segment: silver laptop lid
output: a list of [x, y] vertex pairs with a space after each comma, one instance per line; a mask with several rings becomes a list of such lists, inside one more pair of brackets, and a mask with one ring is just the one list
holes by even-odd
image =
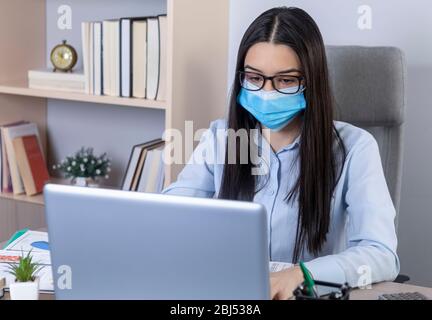
[[[269, 299], [269, 264], [266, 211], [262, 205], [246, 202], [196, 198], [101, 189], [86, 188], [50, 184], [45, 186], [44, 192], [56, 298], [61, 299]], [[67, 272], [71, 273], [71, 287], [67, 286]]]

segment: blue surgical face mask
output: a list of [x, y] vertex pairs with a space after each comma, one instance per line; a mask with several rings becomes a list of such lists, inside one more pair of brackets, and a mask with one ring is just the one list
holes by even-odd
[[[306, 108], [306, 101], [303, 93], [304, 87], [302, 86], [300, 91], [294, 94], [285, 94], [277, 91], [267, 91], [263, 90], [255, 91], [251, 91], [242, 87], [236, 101], [250, 113], [262, 124], [273, 131], [278, 131], [285, 127], [292, 119]], [[246, 85], [251, 87], [252, 89], [256, 88], [253, 84], [247, 83]], [[291, 89], [289, 88], [285, 90], [288, 93]]]

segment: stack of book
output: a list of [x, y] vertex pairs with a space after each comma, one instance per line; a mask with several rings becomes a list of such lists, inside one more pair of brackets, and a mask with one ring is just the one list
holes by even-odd
[[153, 100], [166, 100], [167, 50], [167, 18], [165, 14], [160, 16], [115, 19], [98, 22], [82, 22], [82, 36], [83, 58], [85, 81], [85, 91], [90, 94], [142, 98]]
[[15, 194], [20, 194], [25, 193], [30, 196], [42, 192], [44, 184], [49, 179], [49, 175], [45, 160], [43, 155], [41, 142], [36, 123], [22, 121], [4, 125], [0, 127], [0, 141], [1, 145], [0, 152], [0, 170], [1, 192], [12, 192]]
[[135, 145], [132, 149], [129, 161], [122, 185], [122, 190], [143, 192], [158, 193], [162, 192], [164, 181], [164, 167], [162, 154], [164, 146], [164, 141], [160, 139], [156, 139], [146, 143]]

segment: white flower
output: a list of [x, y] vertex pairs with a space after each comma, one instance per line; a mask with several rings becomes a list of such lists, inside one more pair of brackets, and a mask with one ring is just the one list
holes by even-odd
[[51, 167], [55, 170], [58, 168], [56, 167], [58, 166], [54, 165]]
[[72, 164], [72, 166], [75, 166], [76, 165], [76, 161], [73, 161]]
[[111, 172], [111, 168], [108, 167], [107, 170], [107, 172]]
[[109, 175], [105, 175], [105, 179], [109, 179]]
[[92, 159], [91, 164], [95, 164], [95, 161], [93, 160]]
[[83, 171], [84, 173], [85, 169], [85, 168], [83, 164], [81, 164], [80, 167], [81, 171]]
[[86, 159], [85, 157], [83, 160], [84, 163], [87, 163], [88, 161], [87, 157]]
[[97, 169], [96, 172], [97, 175], [100, 175], [101, 174], [101, 170]]
[[71, 171], [71, 167], [69, 167], [71, 166], [67, 167], [67, 171]]
[[102, 162], [102, 160], [100, 158], [98, 161], [98, 164], [101, 164]]

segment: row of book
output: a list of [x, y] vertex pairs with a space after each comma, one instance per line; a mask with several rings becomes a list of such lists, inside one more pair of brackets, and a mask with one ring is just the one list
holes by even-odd
[[49, 175], [48, 171], [42, 150], [42, 146], [38, 129], [36, 124], [31, 122], [22, 121], [11, 123], [0, 126], [0, 141], [1, 145], [0, 152], [0, 173], [1, 191], [17, 194], [21, 194], [25, 193], [30, 196], [42, 192], [44, 184], [49, 179]]
[[113, 19], [100, 22], [83, 22], [81, 27], [83, 71], [76, 71], [67, 73], [58, 71], [46, 70], [30, 70], [28, 73], [29, 87], [36, 89], [46, 89], [89, 94], [140, 98], [152, 100], [166, 100], [167, 74], [167, 15]]
[[152, 100], [165, 100], [166, 93], [167, 35], [167, 15], [158, 16], [114, 19], [101, 22], [82, 22], [82, 37], [84, 72], [86, 79], [86, 92], [92, 94], [102, 94], [114, 96], [144, 98]]
[[163, 155], [164, 141], [160, 139], [156, 139], [142, 144], [135, 145], [132, 149], [127, 168], [122, 185], [122, 190], [143, 192], [158, 193], [162, 191], [164, 183], [164, 170]]

